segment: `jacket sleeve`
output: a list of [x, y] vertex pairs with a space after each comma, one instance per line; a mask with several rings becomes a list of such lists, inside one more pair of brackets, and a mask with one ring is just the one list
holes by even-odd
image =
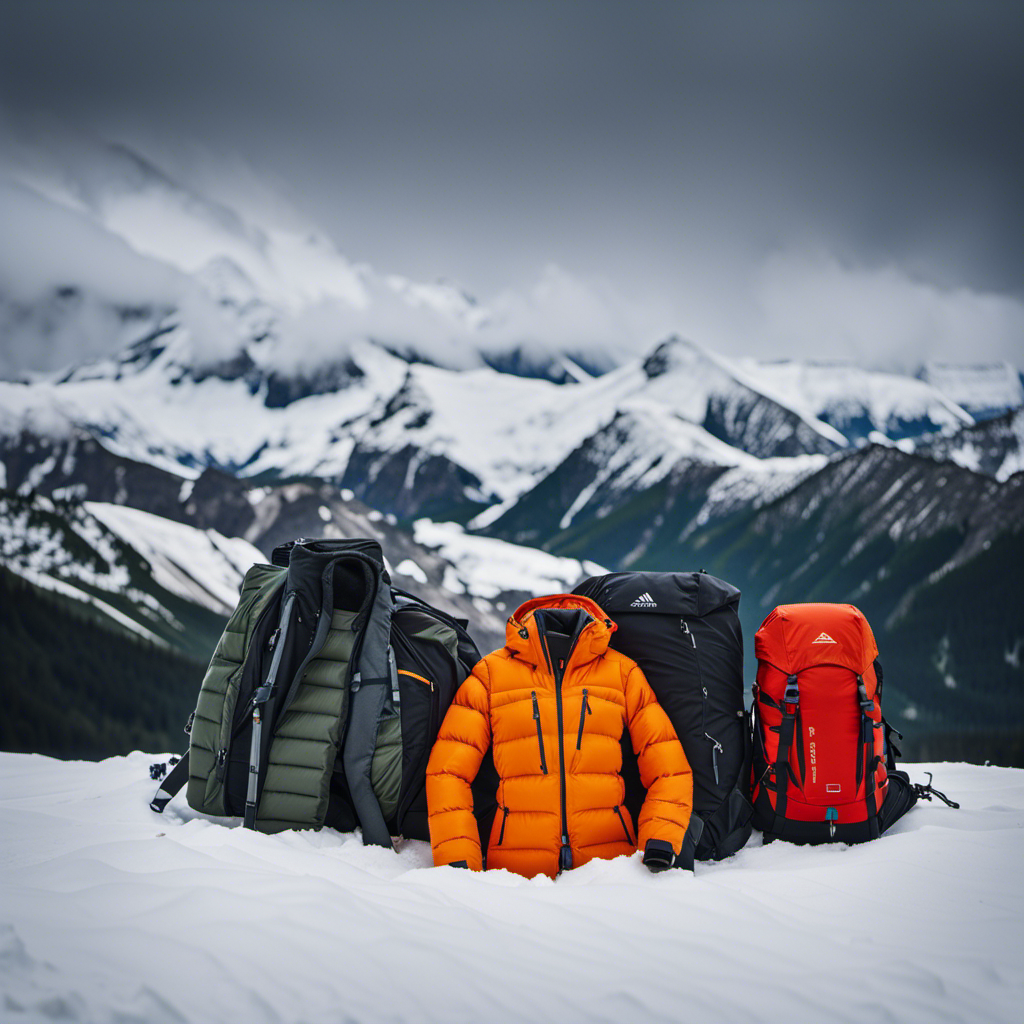
[[431, 752], [426, 772], [426, 786], [429, 831], [434, 863], [439, 866], [459, 862], [474, 870], [482, 870], [482, 855], [471, 787], [491, 742], [489, 703], [489, 678], [486, 663], [481, 660], [461, 686], [446, 714]]
[[692, 810], [692, 772], [671, 721], [657, 700], [641, 669], [634, 664], [628, 671], [625, 687], [627, 722], [633, 748], [636, 753], [642, 782], [648, 793], [638, 817], [638, 849], [644, 850], [649, 839], [658, 839], [670, 843], [675, 853], [680, 853]]

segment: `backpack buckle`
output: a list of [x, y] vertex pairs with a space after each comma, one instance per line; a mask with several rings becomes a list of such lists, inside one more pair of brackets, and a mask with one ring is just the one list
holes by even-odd
[[797, 675], [788, 676], [783, 698], [784, 703], [788, 704], [799, 705], [799, 692]]

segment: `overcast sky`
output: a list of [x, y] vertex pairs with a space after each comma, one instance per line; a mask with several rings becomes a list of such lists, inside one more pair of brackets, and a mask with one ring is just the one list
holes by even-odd
[[1016, 2], [699, 3], [501, 2], [315, 3], [7, 2], [0, 5], [0, 104], [18, 117], [53, 117], [107, 137], [140, 143], [181, 167], [214, 157], [244, 162], [326, 230], [347, 257], [419, 279], [454, 278], [485, 299], [506, 287], [527, 289], [551, 263], [648, 311], [651, 330], [673, 327], [727, 352], [837, 356], [908, 365], [930, 355], [1024, 359], [1024, 102], [1024, 4]]

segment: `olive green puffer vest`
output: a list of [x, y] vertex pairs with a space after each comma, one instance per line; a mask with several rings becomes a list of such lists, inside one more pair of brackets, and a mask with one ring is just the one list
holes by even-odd
[[462, 623], [390, 585], [379, 546], [373, 541], [303, 541], [276, 549], [273, 564], [253, 565], [244, 578], [238, 603], [211, 658], [192, 719], [188, 755], [163, 784], [151, 806], [160, 812], [187, 778], [187, 800], [192, 809], [215, 816], [244, 816], [246, 825], [267, 832], [332, 825], [344, 830], [362, 826], [364, 842], [390, 846], [392, 834], [427, 839], [424, 775], [430, 748], [449, 702], [479, 656]]

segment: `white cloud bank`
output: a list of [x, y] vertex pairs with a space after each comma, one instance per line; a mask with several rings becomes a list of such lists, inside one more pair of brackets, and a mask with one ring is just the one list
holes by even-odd
[[[148, 328], [123, 316], [125, 308], [144, 308], [150, 327], [169, 312], [189, 328], [195, 360], [214, 362], [232, 355], [243, 341], [269, 327], [273, 342], [263, 347], [261, 359], [283, 371], [308, 370], [343, 358], [352, 342], [370, 337], [398, 351], [451, 367], [465, 367], [516, 349], [538, 365], [557, 354], [570, 354], [605, 369], [645, 351], [668, 332], [682, 330], [732, 355], [848, 360], [865, 366], [913, 370], [926, 361], [975, 362], [1000, 358], [1019, 365], [1024, 329], [1024, 305], [1013, 297], [934, 285], [916, 279], [897, 266], [868, 268], [846, 265], [824, 249], [779, 250], [750, 271], [751, 262], [721, 272], [694, 270], [694, 287], [686, 294], [666, 295], [660, 305], [606, 280], [581, 277], [553, 263], [544, 267], [537, 281], [476, 302], [454, 283], [418, 283], [350, 261], [324, 236], [253, 185], [258, 178], [227, 161], [217, 188], [213, 157], [201, 161], [208, 193], [194, 179], [173, 177], [144, 156], [94, 140], [17, 142], [0, 120], [0, 224], [0, 376], [31, 370], [49, 370], [116, 351]], [[230, 178], [239, 182], [238, 207], [228, 205]]]
[[912, 370], [928, 359], [967, 363], [998, 358], [1019, 364], [1024, 344], [1024, 304], [1010, 296], [978, 292], [965, 287], [945, 288], [916, 279], [896, 265], [873, 268], [847, 266], [828, 252], [785, 251], [771, 255], [755, 277], [754, 294], [764, 321], [764, 330], [772, 345], [794, 356], [809, 358], [844, 358], [861, 365]]

